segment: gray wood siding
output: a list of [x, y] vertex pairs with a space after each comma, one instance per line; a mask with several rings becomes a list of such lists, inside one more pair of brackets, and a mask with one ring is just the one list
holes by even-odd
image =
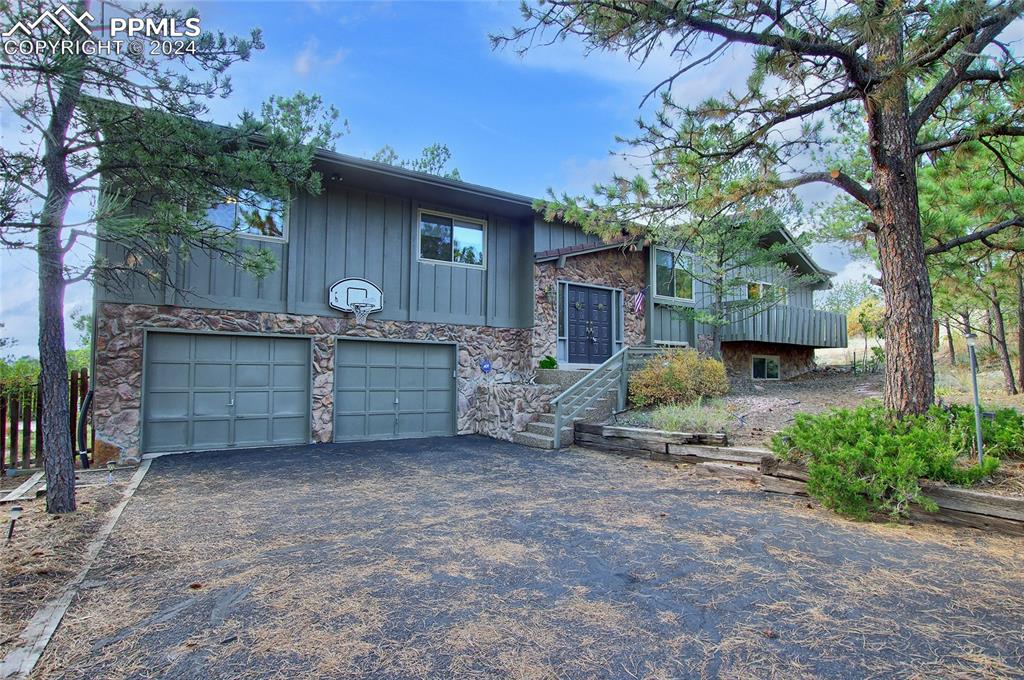
[[[169, 267], [183, 294], [159, 281], [152, 286], [140, 277], [134, 277], [127, 288], [97, 286], [98, 301], [208, 307], [249, 311], [268, 311], [335, 316], [343, 315], [327, 305], [328, 286], [345, 277], [365, 277], [383, 288], [385, 307], [375, 318], [406, 321], [430, 321], [503, 327], [531, 327], [532, 320], [533, 223], [493, 214], [474, 214], [440, 205], [422, 205], [408, 198], [331, 185], [318, 196], [302, 195], [291, 202], [288, 243], [239, 238], [239, 247], [255, 247], [271, 251], [279, 264], [276, 270], [260, 281], [218, 256], [197, 250]], [[486, 269], [417, 261], [418, 209], [422, 207], [487, 220]], [[103, 246], [100, 254], [124, 262], [125, 249], [115, 246]]]
[[692, 346], [696, 345], [694, 334], [694, 321], [684, 314], [685, 307], [657, 304], [653, 305], [653, 313], [651, 326], [652, 340], [656, 342], [671, 342], [676, 343], [685, 342]]
[[577, 227], [569, 225], [552, 223], [538, 218], [534, 223], [534, 251], [538, 252], [572, 246], [584, 243], [598, 243], [602, 240], [595, 235], [585, 233]]

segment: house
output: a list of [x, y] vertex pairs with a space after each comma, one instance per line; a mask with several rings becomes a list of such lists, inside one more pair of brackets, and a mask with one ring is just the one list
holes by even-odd
[[[603, 243], [572, 225], [544, 222], [527, 197], [330, 152], [319, 152], [316, 162], [325, 179], [322, 194], [295, 196], [282, 219], [247, 220], [247, 245], [271, 251], [280, 266], [261, 281], [221, 259], [199, 252], [168, 267], [176, 280], [139, 283], [129, 288], [97, 285], [95, 295], [94, 422], [100, 459], [179, 451], [474, 433], [510, 438], [546, 406], [553, 390], [529, 380], [542, 357], [554, 355], [563, 366], [581, 368], [598, 366], [625, 345], [700, 346], [706, 333], [679, 309], [696, 304], [702, 293], [684, 273], [671, 270], [672, 252], [659, 246], [627, 248], [621, 243]], [[723, 355], [732, 373], [739, 377], [768, 380], [793, 376], [813, 366], [813, 348], [845, 346], [845, 318], [813, 309], [810, 287], [788, 291], [788, 302], [726, 328]], [[802, 273], [820, 275], [824, 287], [829, 277], [801, 250], [787, 264]], [[238, 206], [227, 202], [210, 214], [231, 224]], [[361, 326], [349, 303], [360, 302], [372, 312]], [[111, 247], [100, 253], [109, 258], [125, 257]]]

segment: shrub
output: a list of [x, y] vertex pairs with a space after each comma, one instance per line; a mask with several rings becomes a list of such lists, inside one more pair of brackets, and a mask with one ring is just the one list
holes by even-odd
[[632, 403], [641, 407], [668, 404], [690, 404], [700, 397], [715, 397], [724, 395], [728, 390], [729, 386], [724, 365], [721, 361], [702, 356], [692, 349], [677, 349], [664, 352], [651, 358], [643, 368], [632, 375], [629, 381], [629, 392]]
[[734, 415], [723, 403], [716, 401], [705, 402], [700, 396], [696, 402], [689, 405], [669, 404], [656, 408], [651, 415], [651, 425], [657, 429], [680, 432], [715, 433], [719, 432], [730, 433], [735, 429], [736, 420]]
[[557, 360], [553, 356], [547, 355], [539, 361], [538, 367], [542, 369], [556, 369], [558, 365]]
[[856, 409], [836, 409], [820, 414], [798, 414], [794, 423], [772, 438], [772, 449], [780, 458], [805, 462], [808, 472], [808, 492], [830, 509], [858, 519], [865, 519], [872, 513], [884, 513], [895, 519], [906, 515], [911, 503], [917, 503], [928, 510], [936, 510], [934, 503], [923, 496], [919, 483], [922, 478], [969, 486], [995, 471], [1000, 462], [995, 455], [987, 455], [983, 466], [972, 464], [963, 458], [971, 453], [970, 445], [963, 437], [960, 409], [948, 411], [935, 407], [926, 415], [895, 418], [877, 403], [869, 403]]

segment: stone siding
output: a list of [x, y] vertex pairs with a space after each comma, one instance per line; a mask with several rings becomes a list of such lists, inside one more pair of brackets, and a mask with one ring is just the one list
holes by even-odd
[[[498, 437], [493, 422], [506, 417], [501, 409], [511, 407], [520, 414], [511, 420], [520, 423], [530, 409], [547, 407], [544, 397], [521, 391], [512, 403], [489, 397], [482, 399], [476, 387], [491, 383], [519, 383], [531, 379], [530, 330], [447, 324], [376, 320], [371, 316], [365, 327], [357, 326], [351, 316], [343, 318], [259, 312], [245, 312], [150, 305], [105, 303], [98, 306], [96, 322], [96, 368], [94, 380], [94, 418], [97, 434], [97, 460], [139, 458], [140, 436], [144, 329], [170, 329], [232, 333], [267, 333], [313, 337], [313, 360], [311, 429], [313, 442], [328, 442], [333, 440], [334, 383], [334, 353], [336, 336], [457, 342], [460, 350], [457, 358], [458, 430], [460, 434], [482, 432]], [[479, 365], [485, 357], [492, 363], [492, 371], [485, 375]]]
[[780, 361], [780, 379], [792, 378], [815, 369], [814, 348], [802, 346], [746, 341], [722, 342], [722, 357], [731, 381], [752, 381], [751, 372], [751, 356], [756, 355], [778, 356]]
[[474, 411], [477, 418], [474, 431], [494, 438], [511, 441], [513, 433], [525, 430], [528, 424], [539, 414], [547, 411], [550, 401], [561, 392], [557, 385], [491, 382], [479, 384], [476, 389], [476, 407]]
[[566, 258], [564, 267], [559, 268], [556, 261], [534, 264], [534, 286], [535, 300], [532, 351], [532, 365], [536, 366], [546, 355], [556, 356], [557, 336], [557, 282], [561, 280], [623, 289], [624, 321], [623, 337], [626, 345], [634, 346], [644, 344], [646, 336], [645, 316], [632, 313], [631, 304], [634, 296], [647, 285], [646, 256], [644, 250], [630, 251], [615, 248], [608, 250]]

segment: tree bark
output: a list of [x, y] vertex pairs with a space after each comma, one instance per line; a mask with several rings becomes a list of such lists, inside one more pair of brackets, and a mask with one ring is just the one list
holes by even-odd
[[[863, 98], [868, 121], [873, 180], [877, 201], [870, 211], [878, 228], [875, 235], [882, 277], [885, 306], [885, 335], [886, 351], [884, 401], [886, 407], [900, 414], [924, 413], [934, 401], [934, 369], [932, 357], [932, 297], [924, 250], [918, 203], [914, 142], [911, 132], [906, 77], [891, 75]], [[869, 46], [868, 57], [882, 69], [902, 63], [903, 35], [897, 31], [883, 33]]]
[[69, 430], [69, 381], [64, 333], [64, 298], [65, 286], [61, 235], [71, 195], [71, 185], [66, 166], [65, 146], [69, 127], [80, 96], [81, 79], [70, 74], [63, 82], [51, 114], [46, 137], [43, 163], [46, 180], [46, 200], [41, 214], [37, 245], [39, 288], [39, 339], [43, 456], [47, 487], [46, 499], [47, 513], [71, 513], [76, 510], [74, 461]]
[[994, 322], [994, 338], [999, 356], [1006, 390], [1009, 395], [1017, 395], [1017, 390], [1005, 332], [1005, 324], [1001, 306], [998, 299], [998, 290], [993, 286], [991, 304], [991, 318]]
[[952, 322], [948, 317], [946, 320], [945, 327], [949, 352], [949, 357], [950, 365], [955, 367], [956, 363], [956, 357], [952, 331]]
[[986, 308], [984, 311], [985, 316], [984, 316], [987, 334], [989, 349], [991, 350], [995, 349], [995, 332], [993, 326], [993, 316], [990, 308]]
[[932, 340], [933, 352], [938, 352], [940, 349], [940, 323], [938, 319], [933, 318], [932, 323]]

